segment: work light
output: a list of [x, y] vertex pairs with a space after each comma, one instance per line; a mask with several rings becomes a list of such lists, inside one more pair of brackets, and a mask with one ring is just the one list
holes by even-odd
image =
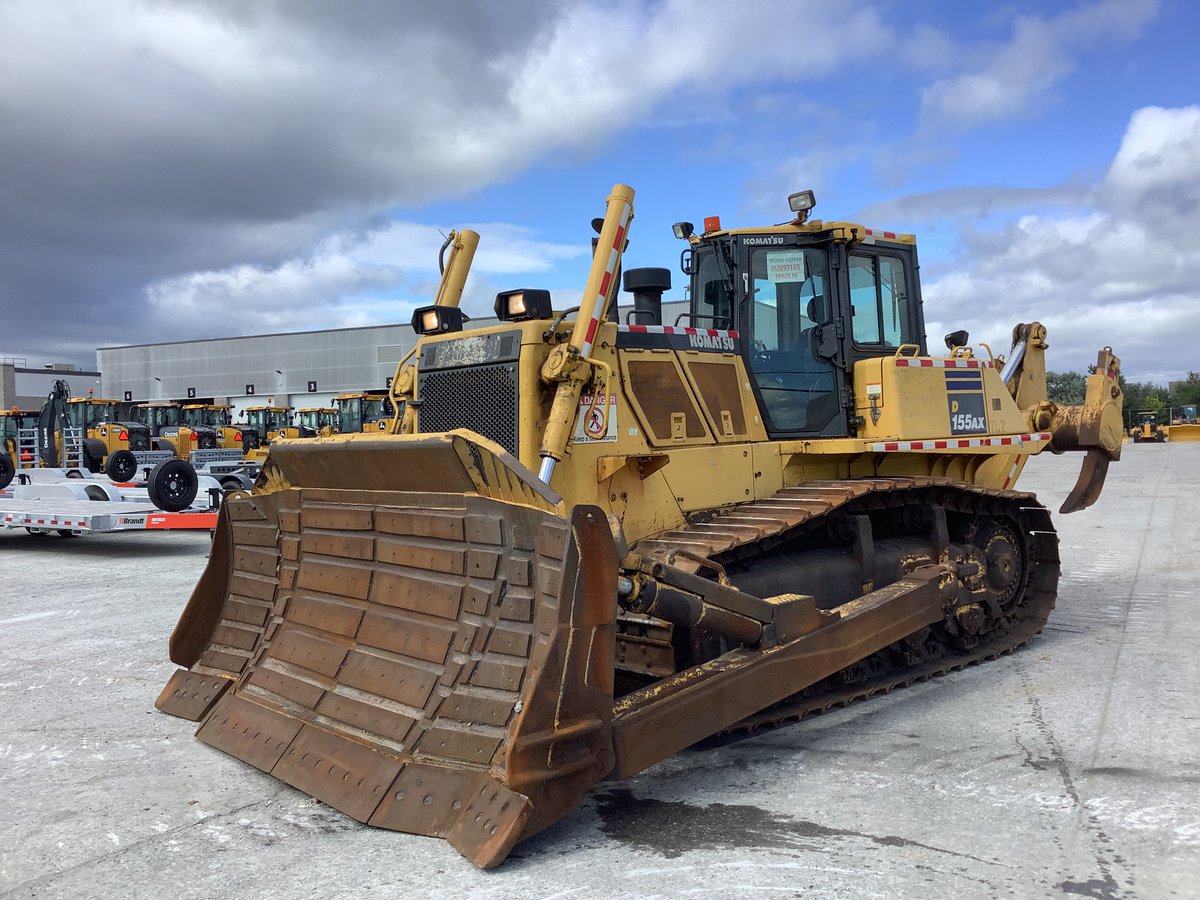
[[499, 293], [496, 298], [494, 309], [496, 317], [502, 321], [517, 321], [553, 318], [550, 291], [539, 289], [518, 289]]
[[425, 335], [457, 332], [462, 330], [464, 318], [461, 310], [456, 307], [442, 306], [435, 305], [416, 309], [413, 314], [411, 326], [418, 334]]
[[789, 209], [798, 214], [807, 212], [815, 206], [815, 196], [811, 189], [791, 194], [788, 198]]

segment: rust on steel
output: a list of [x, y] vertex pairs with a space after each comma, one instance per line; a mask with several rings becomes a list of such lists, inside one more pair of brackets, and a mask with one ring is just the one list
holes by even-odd
[[[1052, 605], [1058, 573], [1057, 545], [1045, 510], [1028, 494], [967, 488], [939, 478], [892, 478], [805, 485], [626, 547], [600, 508], [579, 505], [564, 516], [558, 496], [460, 435], [430, 439], [420, 451], [455, 491], [433, 492], [402, 470], [388, 475], [387, 490], [352, 490], [348, 475], [301, 448], [281, 454], [265, 477], [266, 492], [234, 498], [221, 510], [210, 568], [197, 587], [171, 642], [171, 658], [181, 665], [158, 697], [159, 709], [200, 722], [198, 737], [363, 822], [385, 828], [443, 837], [479, 866], [495, 866], [521, 840], [566, 816], [590, 787], [602, 779], [626, 777], [713, 732], [777, 723], [1011, 650], [1040, 628]], [[847, 679], [865, 657], [903, 657], [905, 642], [946, 620], [967, 623], [974, 635], [979, 614], [964, 578], [980, 580], [972, 559], [933, 563], [925, 551], [904, 554], [902, 578], [827, 610], [802, 593], [757, 597], [727, 583], [725, 566], [764, 554], [841, 516], [856, 525], [873, 508], [929, 507], [934, 501], [964, 513], [1005, 516], [1018, 522], [1030, 549], [1027, 594], [999, 628], [968, 650]], [[614, 676], [634, 640], [616, 624], [638, 623], [644, 641], [670, 640], [670, 623], [651, 615], [617, 611], [617, 575], [651, 580], [671, 615], [725, 627], [737, 647], [616, 698]]]

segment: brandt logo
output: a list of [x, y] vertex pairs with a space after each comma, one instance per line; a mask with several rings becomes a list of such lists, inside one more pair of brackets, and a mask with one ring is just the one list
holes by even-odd
[[749, 246], [768, 245], [783, 245], [787, 240], [782, 236], [764, 236], [762, 237], [747, 237], [743, 238], [743, 243]]
[[694, 348], [701, 349], [708, 349], [730, 351], [736, 351], [734, 339], [728, 336], [713, 336], [705, 334], [692, 334], [688, 336], [690, 345]]

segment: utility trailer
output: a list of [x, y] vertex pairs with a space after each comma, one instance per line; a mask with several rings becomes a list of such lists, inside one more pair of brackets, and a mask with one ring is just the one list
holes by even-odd
[[215, 528], [217, 513], [216, 509], [167, 513], [150, 507], [148, 503], [127, 502], [111, 503], [100, 506], [94, 502], [79, 500], [21, 500], [0, 498], [0, 524], [6, 528], [24, 528], [32, 534], [48, 534], [53, 532], [65, 537], [88, 534], [127, 531], [192, 529], [210, 530]]
[[146, 488], [92, 479], [67, 477], [48, 470], [42, 470], [37, 474], [21, 473], [19, 483], [6, 490], [0, 490], [0, 524], [7, 528], [24, 528], [32, 534], [57, 533], [65, 537], [93, 533], [137, 530], [210, 529], [215, 527], [217, 512], [224, 492], [219, 483], [206, 478], [192, 503], [185, 510], [167, 511], [155, 507]]

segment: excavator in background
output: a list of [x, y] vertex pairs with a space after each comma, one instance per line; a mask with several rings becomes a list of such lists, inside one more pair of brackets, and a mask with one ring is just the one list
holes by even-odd
[[394, 411], [389, 396], [367, 392], [344, 393], [335, 397], [334, 402], [338, 412], [340, 433], [376, 433], [387, 431], [394, 417]]
[[127, 482], [135, 476], [140, 463], [138, 454], [151, 452], [151, 429], [140, 422], [129, 420], [121, 421], [118, 415], [119, 401], [90, 396], [70, 398], [66, 401], [66, 420], [71, 427], [80, 430], [83, 435], [83, 465], [91, 472], [103, 471], [115, 482]]
[[141, 461], [137, 454], [150, 451], [150, 428], [138, 422], [120, 421], [117, 412], [119, 401], [87, 397], [71, 398], [69, 385], [64, 381], [56, 380], [38, 415], [35, 448], [37, 466], [85, 469], [94, 473], [104, 471], [113, 481], [124, 482], [133, 477]]
[[915, 238], [848, 222], [811, 220], [812, 192], [792, 194], [787, 224], [727, 231], [717, 218], [675, 225], [690, 295], [688, 325], [662, 325], [661, 303], [672, 273], [657, 267], [624, 271], [634, 310], [623, 324], [614, 305], [633, 212], [633, 189], [618, 184], [608, 199], [580, 307], [556, 311], [545, 289], [510, 289], [496, 296], [497, 324], [466, 331], [458, 305], [479, 235], [451, 231], [435, 303], [413, 313], [419, 344], [399, 365], [390, 390], [399, 413], [386, 433], [274, 442], [254, 490], [232, 496], [222, 505], [209, 562], [170, 639], [170, 656], [179, 666], [156, 701], [162, 711], [200, 722], [198, 737], [372, 826], [443, 837], [480, 867], [497, 866], [518, 842], [565, 817], [597, 781], [628, 777], [712, 734], [775, 725], [1006, 654], [1038, 634], [1054, 605], [1061, 563], [1051, 514], [1016, 482], [1031, 455], [1082, 452], [1081, 474], [1059, 511], [1069, 514], [1095, 503], [1123, 441], [1120, 363], [1109, 347], [1101, 348], [1081, 406], [1058, 406], [1046, 396], [1046, 329], [1036, 321], [1017, 325], [1003, 365], [955, 331], [942, 355], [927, 348]]

